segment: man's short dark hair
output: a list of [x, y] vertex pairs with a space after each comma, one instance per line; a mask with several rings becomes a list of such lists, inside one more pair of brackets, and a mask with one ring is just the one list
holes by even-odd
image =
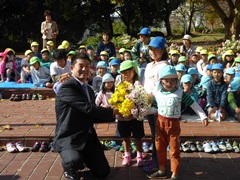
[[50, 15], [48, 16], [52, 16], [52, 12], [49, 10], [45, 10], [44, 13], [44, 17]]
[[55, 61], [61, 59], [65, 59], [66, 60], [67, 58], [67, 54], [65, 50], [57, 49], [55, 51], [54, 49], [53, 56], [53, 57]]
[[71, 65], [75, 66], [74, 65], [76, 64], [76, 60], [79, 59], [88, 60], [89, 62], [92, 60], [90, 60], [88, 55], [85, 53], [78, 53], [74, 56], [73, 57], [71, 61]]

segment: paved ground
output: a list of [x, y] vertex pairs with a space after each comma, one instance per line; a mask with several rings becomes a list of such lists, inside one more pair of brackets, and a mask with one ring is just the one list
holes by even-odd
[[[54, 105], [54, 99], [32, 101], [34, 100], [15, 102], [4, 100], [0, 101], [0, 145], [4, 145], [10, 141], [16, 142], [20, 140], [27, 146], [31, 148], [36, 140], [51, 140], [54, 135], [55, 122]], [[25, 179], [38, 180], [47, 179], [51, 180], [60, 179], [64, 179], [62, 175], [61, 159], [57, 153], [50, 152], [44, 153], [38, 152], [34, 153], [30, 152], [20, 153], [9, 153], [6, 151], [0, 151], [0, 180]], [[188, 180], [195, 179], [208, 179], [225, 180], [240, 179], [240, 154], [231, 152], [227, 153], [210, 154], [193, 152], [195, 153], [181, 153], [182, 161], [180, 175], [180, 179]], [[182, 130], [181, 137], [183, 140], [188, 139], [198, 140], [215, 139], [233, 139], [240, 140], [240, 123], [236, 122], [229, 122], [233, 120], [230, 118], [225, 122], [212, 122], [208, 127], [204, 127], [197, 121], [197, 117], [193, 116], [183, 116], [181, 123]], [[107, 150], [105, 152], [111, 167], [111, 175], [106, 179], [113, 180], [141, 180], [146, 179], [143, 169], [136, 166], [134, 159], [132, 160], [133, 165], [129, 167], [121, 167], [122, 160], [120, 157], [121, 153], [113, 150]], [[104, 123], [95, 125], [100, 139], [117, 139], [115, 136], [116, 123]], [[149, 140], [150, 130], [147, 122], [144, 123], [145, 128], [146, 140]], [[10, 125], [10, 129], [5, 129], [1, 127], [5, 125]], [[94, 179], [90, 175], [86, 179]], [[169, 166], [168, 168], [168, 174], [170, 178]]]

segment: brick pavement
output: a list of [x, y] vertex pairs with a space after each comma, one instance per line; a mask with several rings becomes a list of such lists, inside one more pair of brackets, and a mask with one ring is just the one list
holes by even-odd
[[[14, 102], [7, 100], [0, 101], [0, 127], [4, 125], [9, 124], [12, 130], [3, 130], [0, 128], [0, 145], [3, 145], [7, 142], [21, 140], [26, 146], [31, 147], [36, 140], [45, 140], [49, 141], [54, 135], [55, 122], [54, 103], [54, 99], [49, 99], [45, 100], [27, 101]], [[16, 153], [12, 154], [5, 151], [0, 151], [0, 179], [6, 180], [29, 179], [37, 180], [46, 179], [52, 180], [57, 179], [63, 179], [62, 174], [61, 159], [57, 153], [50, 152], [46, 153], [34, 153], [30, 152], [22, 153]], [[182, 162], [180, 175], [181, 179], [240, 179], [240, 154], [232, 153], [220, 153], [216, 154], [198, 153], [182, 153]], [[200, 122], [196, 122], [196, 117], [183, 116], [185, 120], [181, 121], [181, 125], [182, 131], [181, 135], [182, 139], [207, 139], [211, 138], [215, 139], [226, 138], [236, 139], [240, 140], [240, 123], [234, 122], [213, 122], [207, 127], [203, 127]], [[110, 176], [106, 179], [125, 179], [138, 180], [146, 179], [143, 170], [135, 165], [128, 167], [122, 167], [121, 164], [122, 159], [119, 158], [120, 152], [112, 150], [104, 151], [112, 168]], [[115, 137], [116, 123], [102, 123], [95, 126], [100, 139], [118, 139]], [[144, 122], [146, 137], [149, 141], [150, 130], [147, 122]], [[90, 177], [87, 179], [94, 179]]]

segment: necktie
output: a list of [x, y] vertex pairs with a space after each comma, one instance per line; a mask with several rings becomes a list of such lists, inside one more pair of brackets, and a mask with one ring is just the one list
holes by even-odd
[[90, 102], [90, 98], [87, 85], [84, 83], [82, 86], [87, 96], [89, 102]]

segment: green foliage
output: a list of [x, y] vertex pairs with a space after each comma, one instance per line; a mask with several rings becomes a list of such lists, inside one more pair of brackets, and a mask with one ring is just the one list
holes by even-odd
[[113, 22], [113, 34], [122, 34], [126, 33], [126, 29], [127, 29], [126, 25], [120, 20], [117, 20]]
[[113, 38], [112, 41], [115, 45], [115, 46], [117, 49], [122, 48], [131, 49], [133, 46], [137, 41], [137, 39], [135, 38], [131, 38], [131, 36], [127, 34], [124, 34]]
[[82, 43], [85, 44], [86, 46], [91, 45], [95, 48], [96, 48], [98, 44], [101, 40], [98, 36], [92, 36], [88, 37], [88, 39], [84, 42]]

